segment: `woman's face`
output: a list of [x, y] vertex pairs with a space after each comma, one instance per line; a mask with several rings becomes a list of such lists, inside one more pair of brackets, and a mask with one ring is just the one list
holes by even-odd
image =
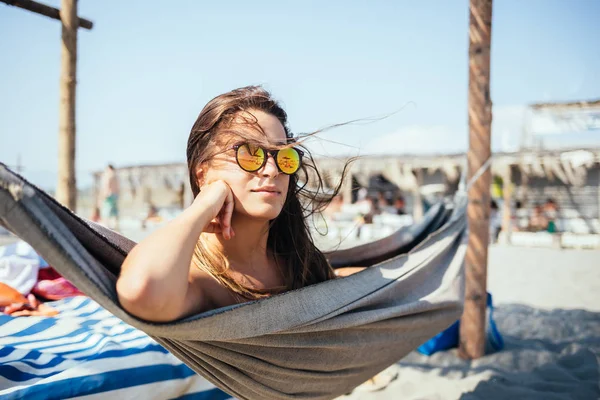
[[[201, 181], [206, 185], [217, 180], [222, 180], [229, 185], [233, 193], [235, 204], [234, 212], [256, 218], [267, 220], [275, 219], [281, 211], [285, 202], [289, 184], [290, 177], [279, 171], [273, 157], [268, 156], [266, 164], [256, 172], [247, 172], [240, 168], [236, 161], [234, 149], [229, 150], [225, 147], [225, 151], [212, 158], [202, 175]], [[277, 118], [270, 114], [256, 110], [248, 111], [254, 117], [270, 143], [285, 144], [287, 139], [284, 127]], [[256, 129], [240, 123], [239, 129], [251, 136], [257, 135]]]

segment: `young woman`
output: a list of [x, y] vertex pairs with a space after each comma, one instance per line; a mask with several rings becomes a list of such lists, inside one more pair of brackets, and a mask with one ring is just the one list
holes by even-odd
[[[193, 204], [167, 225], [154, 232], [135, 247], [126, 258], [117, 285], [119, 300], [127, 311], [143, 319], [153, 321], [170, 321], [208, 310], [255, 299], [321, 282], [335, 277], [334, 271], [312, 241], [306, 218], [309, 214], [322, 208], [333, 196], [320, 195], [305, 188], [308, 177], [307, 168], [314, 168], [310, 155], [295, 142], [288, 129], [286, 112], [261, 87], [244, 87], [216, 97], [205, 106], [191, 130], [188, 142], [187, 157], [191, 186], [195, 199]], [[323, 187], [317, 171], [318, 188]], [[343, 275], [357, 271], [351, 268]]]

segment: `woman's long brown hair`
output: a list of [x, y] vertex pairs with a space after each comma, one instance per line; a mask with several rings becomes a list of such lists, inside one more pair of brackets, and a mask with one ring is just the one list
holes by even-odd
[[[220, 254], [214, 254], [199, 239], [194, 254], [194, 261], [197, 266], [215, 278], [223, 285], [244, 298], [254, 299], [264, 297], [272, 293], [300, 288], [334, 278], [333, 270], [323, 254], [315, 245], [308, 224], [309, 217], [323, 209], [339, 191], [349, 165], [346, 163], [339, 183], [333, 192], [325, 193], [323, 180], [309, 151], [303, 147], [304, 157], [301, 170], [291, 176], [285, 203], [279, 216], [271, 221], [266, 248], [279, 260], [283, 260], [284, 264], [281, 269], [286, 287], [268, 291], [258, 290], [236, 281], [229, 276], [227, 260]], [[196, 176], [196, 170], [201, 164], [210, 160], [223, 145], [224, 131], [235, 131], [235, 124], [240, 123], [240, 116], [252, 110], [259, 110], [274, 116], [280, 121], [290, 142], [293, 138], [287, 125], [287, 114], [265, 89], [258, 86], [250, 86], [234, 90], [216, 97], [209, 102], [201, 112], [191, 130], [187, 147], [187, 158], [190, 182], [194, 198], [200, 191]], [[317, 181], [309, 186], [309, 178]]]

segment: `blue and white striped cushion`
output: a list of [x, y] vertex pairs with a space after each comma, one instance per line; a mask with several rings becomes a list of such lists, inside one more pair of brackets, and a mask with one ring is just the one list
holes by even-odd
[[109, 313], [88, 297], [79, 296], [47, 304], [60, 311], [56, 317], [11, 317], [0, 313], [0, 399], [63, 399], [76, 397], [83, 399], [104, 399], [110, 396], [115, 399], [186, 399], [219, 400], [231, 398], [189, 368], [144, 333], [126, 324]]

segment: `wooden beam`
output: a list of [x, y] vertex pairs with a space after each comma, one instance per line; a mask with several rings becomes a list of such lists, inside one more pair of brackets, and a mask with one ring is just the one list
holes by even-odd
[[[27, 10], [41, 15], [58, 20], [61, 20], [60, 14], [60, 10], [56, 8], [30, 0], [0, 0], [0, 2], [4, 3], [8, 5], [13, 6]], [[93, 26], [93, 22], [86, 19], [80, 18], [76, 18], [76, 25], [81, 28], [91, 30]]]
[[71, 210], [76, 211], [76, 184], [75, 163], [76, 137], [75, 114], [77, 42], [77, 0], [62, 0], [61, 6], [62, 36], [61, 59], [60, 94], [59, 123], [58, 175], [56, 199]]
[[[475, 359], [485, 355], [485, 329], [487, 293], [486, 294], [489, 232], [491, 169], [487, 168], [483, 174], [476, 178], [468, 192], [467, 214], [469, 229], [468, 245], [465, 262], [465, 276], [466, 280], [464, 312], [461, 318], [459, 354], [462, 358]], [[469, 55], [469, 103], [468, 107], [469, 129], [468, 171], [469, 183], [491, 156], [491, 138], [492, 104], [490, 96], [490, 61], [492, 6], [492, 0], [470, 0]]]

